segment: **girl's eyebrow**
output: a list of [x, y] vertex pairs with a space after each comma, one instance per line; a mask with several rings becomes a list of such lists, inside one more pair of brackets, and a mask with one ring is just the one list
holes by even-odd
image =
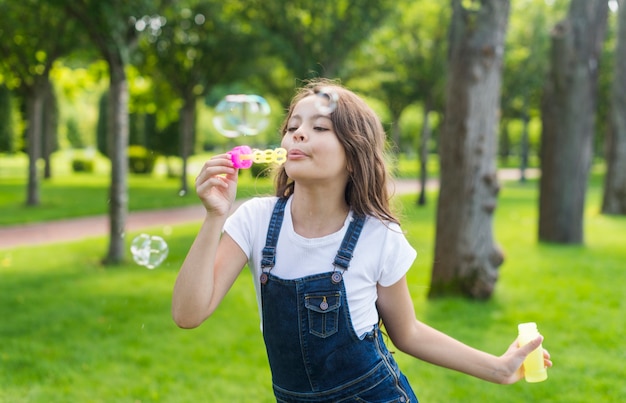
[[[320, 118], [325, 118], [329, 120], [330, 120], [330, 116], [321, 114], [316, 114], [312, 116], [311, 115], [310, 119], [313, 120]], [[298, 119], [302, 120], [302, 118], [300, 115], [296, 114], [293, 114], [290, 119]]]

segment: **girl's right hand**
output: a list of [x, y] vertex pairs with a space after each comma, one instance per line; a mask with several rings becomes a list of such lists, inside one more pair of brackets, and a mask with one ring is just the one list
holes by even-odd
[[236, 196], [238, 174], [238, 170], [234, 167], [231, 159], [228, 154], [222, 154], [213, 157], [205, 163], [195, 181], [196, 192], [208, 213], [219, 215], [226, 215], [229, 213]]

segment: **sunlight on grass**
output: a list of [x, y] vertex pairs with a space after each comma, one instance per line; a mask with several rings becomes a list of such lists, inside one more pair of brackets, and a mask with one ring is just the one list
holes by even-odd
[[[76, 174], [72, 175], [55, 177], [41, 182], [40, 191], [41, 206], [31, 207], [25, 205], [26, 195], [26, 179], [3, 179], [0, 185], [0, 225], [11, 225], [48, 220], [106, 214], [108, 213], [109, 189], [110, 178], [104, 175], [86, 174]], [[188, 184], [189, 194], [180, 195], [181, 183], [180, 178], [157, 177], [148, 175], [130, 175], [128, 181], [128, 204], [129, 212], [200, 204], [193, 183]], [[263, 194], [272, 194], [272, 179], [263, 177], [259, 178], [252, 176], [249, 170], [241, 170], [239, 179], [238, 197], [242, 198]], [[194, 180], [195, 175], [188, 179]]]
[[[180, 330], [170, 318], [170, 297], [176, 273], [201, 223], [173, 227], [166, 239], [171, 250], [166, 262], [151, 271], [131, 263], [105, 269], [99, 262], [106, 250], [106, 241], [102, 238], [36, 247], [24, 247], [0, 251], [0, 314], [4, 322], [0, 330], [0, 401], [15, 402], [273, 402], [270, 374], [264, 349], [251, 276], [246, 269], [213, 317], [195, 330]], [[395, 355], [422, 401], [434, 403], [477, 402], [613, 402], [626, 395], [623, 336], [625, 332], [623, 286], [626, 282], [624, 236], [626, 218], [597, 215], [598, 187], [591, 190], [585, 228], [585, 246], [539, 244], [536, 239], [536, 181], [523, 184], [513, 183], [504, 185], [495, 218], [495, 235], [506, 256], [494, 296], [490, 301], [478, 302], [457, 298], [427, 300], [434, 244], [435, 194], [429, 195], [430, 204], [425, 208], [415, 207], [415, 195], [401, 196], [403, 228], [419, 255], [408, 276], [418, 318], [468, 344], [500, 355], [516, 337], [518, 322], [536, 321], [555, 362], [547, 381], [539, 384], [494, 385], [421, 362], [396, 351]], [[128, 242], [137, 234], [127, 234]]]
[[[202, 400], [219, 401], [221, 396], [235, 396], [257, 402], [265, 395], [270, 402], [271, 391], [254, 298], [250, 279], [242, 276], [226, 303], [230, 308], [217, 313], [213, 322], [218, 328], [208, 324], [199, 329], [188, 331], [178, 329], [169, 317], [171, 290], [179, 261], [168, 261], [153, 271], [131, 264], [104, 270], [93, 257], [102, 253], [105, 244], [100, 240], [82, 242], [35, 248], [20, 248], [10, 252], [10, 263], [2, 267], [2, 315], [12, 323], [0, 331], [3, 346], [2, 361], [3, 372], [0, 378], [0, 401], [26, 401], [31, 402], [54, 401], [152, 401], [185, 402]], [[198, 227], [190, 226], [176, 231], [180, 236], [169, 245], [176, 250], [187, 246]], [[262, 368], [254, 373], [240, 370], [248, 366]], [[31, 265], [33, 259], [47, 263], [43, 265]], [[252, 383], [243, 390], [240, 385]]]
[[[409, 238], [420, 254], [409, 275], [409, 281], [418, 317], [437, 328], [471, 345], [497, 355], [501, 354], [516, 337], [518, 323], [535, 320], [546, 339], [544, 345], [552, 354], [556, 366], [549, 370], [549, 380], [540, 384], [528, 384], [524, 382], [509, 386], [494, 385], [420, 362], [399, 352], [395, 355], [423, 401], [436, 402], [489, 401], [524, 402], [546, 401], [561, 402], [618, 401], [626, 394], [626, 387], [619, 379], [626, 375], [623, 365], [625, 354], [622, 339], [626, 329], [622, 316], [625, 307], [622, 286], [626, 281], [623, 262], [626, 257], [623, 232], [626, 227], [626, 218], [601, 216], [589, 207], [586, 219], [587, 244], [583, 246], [571, 246], [539, 244], [536, 239], [536, 183], [519, 184], [513, 183], [505, 186], [496, 215], [495, 226], [496, 240], [505, 251], [506, 261], [500, 269], [500, 278], [493, 298], [485, 302], [471, 302], [458, 297], [427, 301], [429, 275], [432, 268], [433, 234], [428, 220], [434, 213], [432, 206], [425, 210], [409, 210], [403, 222]], [[592, 191], [590, 201], [598, 202], [598, 189]], [[404, 204], [409, 205], [415, 201], [413, 196], [404, 196]]]

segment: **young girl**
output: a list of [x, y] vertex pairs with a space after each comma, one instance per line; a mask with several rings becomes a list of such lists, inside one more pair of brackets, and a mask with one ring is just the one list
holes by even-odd
[[[416, 320], [405, 276], [416, 256], [389, 207], [388, 174], [384, 160], [385, 132], [376, 114], [355, 93], [329, 81], [318, 80], [300, 89], [291, 104], [282, 129], [282, 146], [289, 156], [276, 175], [276, 197], [254, 198], [242, 204], [232, 216], [228, 217], [236, 195], [238, 173], [227, 154], [219, 155], [207, 161], [196, 179], [196, 190], [206, 210], [206, 217], [180, 271], [174, 288], [172, 309], [174, 321], [182, 328], [196, 328], [214, 312], [246, 264], [253, 270], [265, 344], [271, 369], [274, 393], [278, 402], [417, 402], [416, 396], [385, 345], [379, 327], [380, 322], [396, 348], [419, 359], [496, 383], [514, 383], [523, 377], [521, 365], [525, 357], [542, 343], [540, 337], [521, 348], [515, 341], [500, 358], [472, 348]], [[334, 94], [338, 98], [335, 110], [317, 108], [320, 95]], [[545, 366], [551, 366], [548, 353], [544, 351]]]

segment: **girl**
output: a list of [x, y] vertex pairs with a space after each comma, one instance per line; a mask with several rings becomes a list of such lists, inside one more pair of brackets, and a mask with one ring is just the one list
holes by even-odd
[[[276, 197], [253, 198], [240, 206], [232, 216], [228, 217], [236, 195], [238, 173], [227, 154], [219, 155], [207, 161], [196, 179], [196, 190], [206, 210], [204, 222], [181, 268], [174, 288], [172, 309], [174, 321], [182, 328], [196, 328], [213, 313], [246, 264], [253, 270], [264, 339], [271, 369], [274, 393], [278, 402], [417, 402], [416, 396], [383, 342], [379, 323], [383, 324], [392, 342], [398, 349], [419, 359], [496, 383], [514, 383], [523, 377], [521, 365], [525, 357], [542, 343], [540, 337], [519, 349], [516, 340], [500, 358], [474, 349], [416, 320], [405, 276], [417, 254], [406, 240], [389, 206], [388, 175], [384, 160], [385, 134], [377, 115], [354, 93], [331, 81], [317, 80], [300, 89], [293, 100], [281, 129], [281, 146], [287, 150], [287, 159], [276, 175]], [[336, 97], [336, 109], [318, 108], [320, 95]], [[544, 351], [545, 366], [551, 366], [548, 353]]]

